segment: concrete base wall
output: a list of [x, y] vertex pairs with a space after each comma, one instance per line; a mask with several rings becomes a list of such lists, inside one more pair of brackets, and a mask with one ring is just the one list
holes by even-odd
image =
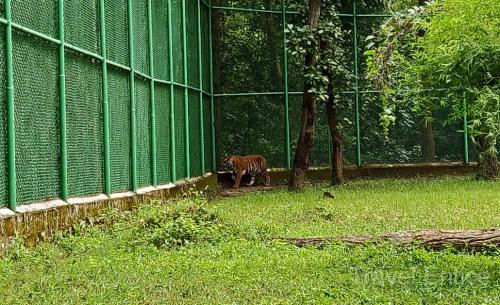
[[130, 210], [137, 206], [143, 202], [154, 199], [169, 199], [179, 197], [189, 189], [194, 187], [195, 189], [202, 190], [208, 186], [213, 187], [217, 186], [217, 175], [208, 174], [203, 177], [191, 179], [172, 184], [156, 187], [150, 187], [138, 190], [137, 192], [130, 192], [118, 194], [114, 194], [109, 197], [105, 195], [83, 198], [73, 198], [65, 202], [61, 200], [31, 204], [18, 207], [15, 213], [6, 208], [0, 209], [0, 250], [7, 247], [14, 236], [23, 236], [26, 240], [28, 244], [34, 244], [45, 239], [56, 231], [67, 228], [78, 221], [101, 214], [108, 208], [113, 208], [121, 210]]

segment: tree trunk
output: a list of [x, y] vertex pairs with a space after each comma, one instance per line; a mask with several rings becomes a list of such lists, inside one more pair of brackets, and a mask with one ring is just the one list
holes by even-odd
[[338, 125], [337, 116], [337, 110], [334, 101], [334, 97], [331, 93], [329, 99], [326, 104], [326, 110], [331, 139], [332, 151], [331, 161], [332, 167], [332, 185], [344, 185], [343, 164], [343, 153], [342, 136]]
[[[271, 70], [272, 76], [272, 81], [273, 85], [276, 85], [276, 91], [281, 92], [284, 90], [283, 77], [283, 67], [281, 61], [281, 48], [278, 48], [277, 36], [276, 34], [279, 27], [276, 26], [275, 18], [275, 14], [264, 14], [265, 22], [265, 26], [266, 40], [270, 53], [272, 64]], [[264, 6], [268, 11], [273, 9], [274, 0], [265, 0]]]
[[432, 162], [435, 161], [436, 155], [436, 147], [433, 132], [433, 125], [431, 120], [424, 122], [423, 139], [424, 139], [423, 148], [423, 157], [424, 161], [428, 162]]
[[476, 137], [476, 146], [479, 157], [479, 159], [476, 178], [480, 180], [494, 180], [498, 178], [499, 174], [499, 168], [498, 157], [496, 153], [490, 150], [492, 143], [487, 137], [483, 136]]
[[[222, 93], [222, 69], [221, 46], [221, 33], [222, 35], [221, 15], [218, 10], [213, 10], [212, 30], [213, 72], [213, 77], [214, 93]], [[216, 141], [216, 164], [218, 170], [221, 165], [223, 158], [222, 139], [221, 135], [222, 127], [222, 108], [220, 98], [214, 98], [215, 125], [216, 135], [220, 135], [215, 137]], [[213, 0], [213, 6], [220, 6], [220, 0]]]
[[[309, 157], [312, 146], [314, 142], [314, 130], [317, 111], [316, 106], [316, 98], [314, 94], [310, 92], [312, 85], [306, 82], [304, 85], [304, 91], [302, 107], [300, 131], [290, 178], [289, 183], [289, 189], [293, 191], [300, 190], [305, 186], [306, 173], [309, 166]], [[308, 23], [312, 30], [319, 26], [321, 0], [309, 0], [309, 18]], [[305, 58], [305, 67], [314, 67], [317, 63], [317, 59], [314, 54], [308, 53]]]
[[365, 236], [348, 236], [336, 238], [324, 237], [298, 238], [285, 238], [275, 240], [283, 240], [298, 246], [318, 246], [333, 242], [343, 242], [350, 245], [359, 246], [375, 243], [381, 243], [390, 242], [398, 246], [409, 246], [417, 244], [433, 250], [441, 250], [447, 247], [451, 247], [458, 250], [471, 250], [475, 251], [492, 250], [493, 246], [500, 247], [500, 229], [494, 228], [495, 229], [477, 230], [425, 230], [405, 231], [385, 234], [379, 237]]

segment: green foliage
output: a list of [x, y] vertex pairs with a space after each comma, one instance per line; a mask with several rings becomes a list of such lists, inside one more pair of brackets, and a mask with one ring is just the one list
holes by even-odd
[[[337, 94], [348, 86], [348, 80], [351, 75], [347, 57], [348, 53], [344, 47], [348, 38], [348, 31], [344, 30], [338, 14], [340, 2], [335, 0], [325, 0], [321, 2], [321, 12], [318, 26], [315, 28], [311, 28], [308, 23], [309, 11], [307, 5], [298, 7], [299, 14], [294, 23], [288, 25], [288, 47], [292, 56], [298, 57], [298, 60], [303, 60], [307, 55], [314, 56], [317, 65], [307, 66], [304, 72], [304, 81], [311, 86], [310, 93], [313, 93], [319, 101], [325, 102], [331, 94]], [[330, 92], [333, 84], [335, 92]]]
[[204, 242], [214, 242], [221, 238], [221, 232], [224, 226], [216, 214], [208, 211], [206, 207], [206, 202], [189, 202], [187, 205], [183, 204], [175, 204], [174, 207], [167, 209], [157, 209], [159, 202], [154, 202], [148, 206], [141, 207], [138, 212], [137, 216], [138, 225], [133, 231], [134, 238], [131, 243], [132, 246], [147, 244], [151, 244], [159, 248], [164, 248], [169, 249], [180, 246], [184, 246]]
[[[168, 250], [146, 243], [130, 248], [131, 241], [138, 238], [133, 229], [139, 222], [139, 214], [154, 215], [153, 209], [186, 212], [187, 207], [194, 204], [193, 199], [185, 199], [178, 203], [150, 205], [132, 213], [109, 212], [82, 227], [79, 233], [59, 237], [56, 243], [44, 243], [32, 249], [19, 245], [11, 250], [15, 255], [0, 258], [0, 304], [265, 304], [500, 304], [498, 292], [500, 285], [500, 253], [476, 254], [457, 253], [452, 251], [430, 252], [418, 247], [403, 250], [389, 245], [350, 247], [335, 244], [321, 248], [302, 248], [270, 241], [272, 236], [296, 236], [361, 234], [418, 228], [468, 228], [487, 227], [500, 223], [499, 212], [500, 184], [461, 179], [395, 181], [379, 180], [354, 182], [344, 189], [336, 190], [334, 201], [321, 199], [326, 186], [316, 186], [299, 195], [276, 191], [246, 195], [242, 197], [221, 199], [202, 207], [233, 228], [230, 235], [223, 228], [219, 242], [201, 242], [182, 247], [176, 246]], [[254, 231], [269, 232], [250, 239]], [[61, 246], [61, 242], [72, 244], [71, 251]]]
[[382, 122], [386, 127], [395, 121], [394, 110], [398, 104], [411, 104], [415, 110], [426, 114], [437, 108], [448, 107], [452, 109], [451, 120], [462, 120], [466, 113], [471, 119], [469, 130], [472, 135], [486, 135], [489, 139], [484, 151], [494, 152], [499, 133], [500, 119], [498, 115], [500, 56], [500, 45], [498, 41], [500, 34], [500, 7], [496, 1], [473, 1], [433, 1], [422, 7], [414, 7], [404, 14], [398, 13], [387, 21], [381, 28], [375, 49], [368, 51], [371, 75], [377, 87], [385, 93], [384, 106], [385, 110], [382, 116]]

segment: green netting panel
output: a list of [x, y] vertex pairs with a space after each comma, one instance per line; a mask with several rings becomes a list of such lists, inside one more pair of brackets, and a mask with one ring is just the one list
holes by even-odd
[[95, 53], [100, 53], [100, 46], [99, 7], [99, 0], [72, 0], [70, 1], [65, 1], [64, 5], [66, 42]]
[[154, 60], [154, 68], [155, 78], [163, 80], [168, 80], [169, 76], [168, 37], [168, 10], [167, 1], [163, 0], [153, 0], [152, 3], [153, 27], [153, 38]]
[[241, 155], [256, 154], [261, 154], [266, 157], [270, 167], [284, 167], [285, 163], [284, 116], [284, 105], [282, 96], [267, 96], [255, 97], [250, 97], [226, 98], [221, 99], [221, 117], [215, 119], [221, 119], [221, 128], [220, 133], [217, 138], [222, 148], [222, 153], [224, 156], [237, 154]]
[[15, 98], [16, 156], [17, 190], [18, 202], [26, 203], [57, 198], [60, 194], [59, 165], [59, 135], [58, 116], [59, 106], [58, 83], [58, 65], [57, 48], [53, 45], [25, 34], [14, 32], [13, 44], [14, 60], [14, 76]]
[[222, 83], [221, 90], [225, 93], [248, 92], [268, 92], [283, 91], [283, 31], [279, 30], [282, 23], [280, 14], [264, 14], [244, 12], [225, 12], [220, 14], [220, 19], [222, 29], [220, 54], [214, 54], [214, 56], [220, 56], [222, 64]]
[[177, 181], [187, 176], [186, 166], [185, 147], [186, 139], [184, 125], [185, 114], [184, 113], [184, 89], [176, 87], [174, 90], [175, 116], [175, 133], [176, 145], [175, 149], [176, 153], [176, 159]]
[[12, 2], [12, 17], [14, 22], [31, 29], [56, 38], [58, 34], [57, 28], [58, 24], [57, 1], [51, 0], [39, 0], [35, 1], [31, 0], [16, 0]]
[[[433, 113], [434, 121], [432, 125], [433, 137], [436, 149], [435, 150], [435, 159], [431, 161], [464, 161], [464, 148], [465, 146], [463, 134], [460, 130], [463, 130], [463, 126], [462, 122], [446, 122], [450, 116], [451, 112], [451, 109], [443, 109], [438, 112]], [[426, 144], [424, 135], [423, 140], [421, 144], [424, 149]], [[423, 124], [423, 119], [418, 123]], [[422, 160], [426, 162], [431, 160]]]
[[155, 89], [156, 120], [157, 151], [157, 178], [159, 184], [165, 184], [171, 181], [171, 155], [170, 132], [170, 118], [169, 89], [166, 85], [156, 84]]
[[197, 5], [196, 1], [186, 1], [187, 19], [187, 40], [188, 62], [188, 84], [193, 87], [198, 88], [200, 83], [199, 78], [199, 69], [198, 65], [199, 61], [198, 46], [198, 26], [197, 19], [198, 21]]
[[135, 70], [139, 71], [145, 74], [149, 75], [149, 60], [148, 25], [148, 21], [147, 0], [133, 0], [132, 3], [133, 12], [132, 16], [133, 20], [133, 31], [134, 53], [134, 59], [135, 61], [134, 66]]
[[178, 83], [184, 83], [183, 64], [184, 60], [183, 59], [183, 31], [182, 14], [182, 0], [173, 0], [171, 5], [172, 9], [172, 29], [173, 51], [174, 73], [174, 81]]
[[110, 131], [110, 152], [111, 174], [111, 186], [112, 192], [123, 192], [131, 189], [131, 147], [130, 114], [130, 79], [129, 74], [120, 70], [108, 69], [108, 83], [109, 105]]
[[136, 115], [137, 155], [137, 178], [138, 186], [142, 187], [151, 185], [152, 174], [151, 173], [151, 118], [150, 120], [151, 100], [150, 83], [147, 81], [136, 77], [135, 87], [136, 105]]
[[[4, 36], [5, 38], [5, 29], [2, 24], [0, 27], [0, 47], [1, 52], [0, 53], [0, 88], [3, 88], [0, 91], [0, 177], [3, 177], [0, 180], [0, 207], [6, 205], [7, 201], [7, 163], [6, 122], [6, 93], [4, 89], [6, 86], [6, 82], [5, 78], [6, 74], [5, 65], [5, 52], [2, 51], [5, 50]], [[4, 5], [1, 0], [0, 4]], [[2, 15], [2, 11], [0, 11], [0, 15]]]
[[66, 78], [67, 100], [68, 172], [68, 190], [70, 196], [86, 196], [98, 194], [103, 192], [103, 129], [102, 125], [101, 76], [101, 65], [88, 58], [66, 51]]
[[191, 176], [195, 177], [202, 175], [201, 164], [201, 151], [200, 128], [200, 103], [199, 92], [189, 91], [189, 111], [190, 133], [190, 154]]
[[[387, 139], [379, 122], [379, 115], [381, 111], [381, 102], [377, 95], [367, 94], [363, 94], [362, 99], [361, 123], [362, 157], [364, 163], [378, 163], [382, 164], [393, 163], [410, 163], [444, 161], [459, 161], [463, 160], [463, 135], [458, 132], [461, 126], [457, 123], [452, 125], [444, 124], [446, 112], [434, 113], [435, 122], [433, 123], [432, 138], [425, 135], [424, 118], [414, 113], [410, 107], [400, 107], [398, 110], [396, 124], [390, 127], [389, 133]], [[435, 145], [435, 152], [429, 154], [428, 150], [433, 141]], [[434, 154], [434, 158], [427, 158], [427, 156]]]
[[129, 64], [129, 54], [128, 31], [128, 23], [127, 0], [113, 0], [111, 1], [105, 1], [106, 32], [107, 54], [109, 60], [128, 66]]
[[0, 0], [0, 17], [4, 17], [5, 4], [5, 0]]
[[211, 122], [210, 105], [211, 99], [207, 96], [203, 96], [204, 110], [204, 127], [205, 149], [205, 156], [206, 172], [210, 172], [212, 168], [212, 135]]

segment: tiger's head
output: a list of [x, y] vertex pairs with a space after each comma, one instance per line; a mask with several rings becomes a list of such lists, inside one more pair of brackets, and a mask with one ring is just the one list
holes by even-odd
[[228, 156], [223, 159], [223, 161], [222, 165], [224, 168], [234, 170], [235, 166], [235, 163], [238, 157], [239, 156], [231, 155], [233, 156]]

